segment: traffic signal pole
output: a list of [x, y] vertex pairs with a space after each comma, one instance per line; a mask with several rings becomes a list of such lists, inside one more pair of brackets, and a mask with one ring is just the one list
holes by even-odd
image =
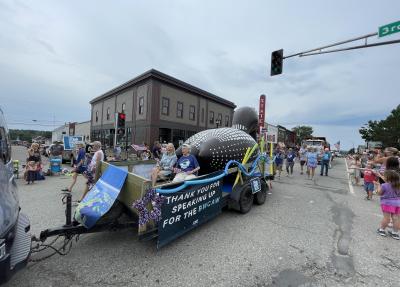
[[[342, 41], [320, 47], [304, 51], [286, 56], [283, 56], [283, 49], [272, 52], [271, 57], [271, 76], [277, 75], [282, 73], [283, 64], [283, 60], [296, 56], [301, 57], [317, 55], [339, 52], [366, 48], [400, 43], [400, 39], [388, 41], [371, 43], [372, 44], [368, 44], [368, 39], [371, 37], [377, 36], [381, 37], [386, 36], [376, 32]], [[364, 40], [364, 44], [342, 48], [330, 49], [331, 48], [339, 46], [360, 40]], [[400, 25], [396, 27], [392, 27], [393, 33], [400, 31]], [[389, 28], [384, 27], [387, 29], [384, 31], [389, 31]], [[394, 28], [399, 29], [399, 30], [395, 30]]]
[[[344, 51], [358, 49], [378, 46], [385, 45], [400, 43], [400, 38], [399, 40], [395, 40], [375, 43], [369, 44], [367, 42], [370, 37], [376, 36], [379, 34], [377, 33], [372, 33], [366, 35], [339, 42], [324, 46], [297, 53], [288, 56], [284, 56], [283, 59], [285, 59], [297, 56], [301, 57], [308, 56], [323, 54]], [[324, 51], [323, 50], [334, 47], [342, 45], [348, 43], [360, 40], [365, 40], [365, 41], [364, 45], [361, 45], [343, 48], [337, 49], [332, 49]]]
[[117, 137], [118, 121], [118, 113], [115, 113], [115, 126], [114, 139], [113, 146], [115, 149], [117, 142]]

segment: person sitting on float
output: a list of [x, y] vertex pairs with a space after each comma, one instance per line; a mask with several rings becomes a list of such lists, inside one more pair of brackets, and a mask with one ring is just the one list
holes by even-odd
[[200, 167], [196, 158], [196, 157], [190, 154], [191, 146], [188, 144], [183, 144], [182, 147], [182, 155], [179, 159], [177, 163], [177, 168], [173, 169], [176, 174], [176, 175], [173, 180], [173, 182], [179, 182], [196, 178], [196, 174], [200, 168]]
[[172, 143], [168, 143], [166, 147], [166, 151], [162, 156], [161, 160], [155, 159], [157, 160], [157, 164], [155, 168], [153, 168], [151, 176], [152, 180], [152, 185], [154, 186], [158, 178], [164, 179], [166, 177], [172, 174], [174, 165], [175, 165], [177, 161], [177, 157], [175, 153], [175, 148], [173, 144]]

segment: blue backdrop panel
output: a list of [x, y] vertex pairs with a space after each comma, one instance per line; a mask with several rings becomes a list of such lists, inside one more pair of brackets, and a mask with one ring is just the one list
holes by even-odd
[[93, 187], [79, 204], [75, 211], [74, 218], [87, 228], [92, 228], [102, 216], [109, 211], [119, 194], [127, 176], [127, 171], [114, 166], [110, 165]]

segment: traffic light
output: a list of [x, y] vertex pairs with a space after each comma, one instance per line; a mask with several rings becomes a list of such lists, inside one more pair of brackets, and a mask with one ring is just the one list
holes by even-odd
[[119, 136], [123, 136], [125, 133], [125, 123], [126, 115], [123, 113], [118, 113], [117, 126], [117, 133]]
[[277, 75], [282, 73], [283, 63], [283, 49], [282, 49], [272, 52], [271, 57], [271, 70], [270, 75], [272, 76]]
[[126, 115], [123, 113], [118, 113], [117, 129], [118, 128], [125, 128], [125, 123]]

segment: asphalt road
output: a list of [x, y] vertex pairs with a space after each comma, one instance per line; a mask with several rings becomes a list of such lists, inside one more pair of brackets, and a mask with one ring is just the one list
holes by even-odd
[[[376, 232], [381, 216], [378, 197], [371, 201], [366, 201], [361, 187], [349, 188], [344, 159], [336, 159], [328, 177], [317, 175], [315, 181], [307, 180], [306, 176], [299, 174], [299, 166], [296, 162], [294, 175], [287, 178], [284, 172], [281, 179], [274, 182], [266, 203], [261, 206], [254, 206], [248, 214], [242, 215], [233, 211], [224, 211], [220, 216], [178, 239], [160, 250], [156, 250], [156, 241], [138, 242], [135, 230], [99, 233], [81, 236], [67, 256], [55, 256], [38, 263], [30, 263], [27, 268], [16, 274], [6, 286], [220, 286], [400, 286], [400, 242], [378, 236]], [[63, 224], [64, 211], [60, 201], [60, 189], [69, 185], [70, 176], [48, 177], [47, 180], [27, 186], [19, 179], [21, 209], [30, 216], [33, 233], [37, 234], [43, 229]], [[83, 186], [83, 178], [79, 177], [74, 196], [78, 197]]]

